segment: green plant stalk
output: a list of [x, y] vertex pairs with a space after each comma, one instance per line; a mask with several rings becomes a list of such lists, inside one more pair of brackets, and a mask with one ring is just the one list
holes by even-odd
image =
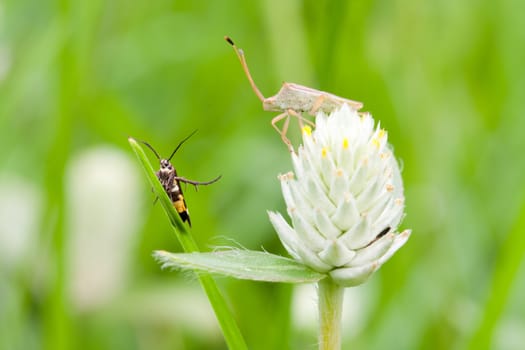
[[525, 203], [523, 203], [520, 214], [517, 217], [517, 221], [512, 229], [507, 235], [497, 254], [501, 257], [496, 261], [491, 283], [488, 286], [488, 296], [482, 311], [481, 321], [472, 335], [468, 349], [488, 349], [494, 344], [493, 340], [495, 332], [509, 302], [513, 287], [521, 276], [520, 273], [520, 266], [525, 256], [525, 241], [523, 238], [523, 227], [525, 227]]
[[[172, 225], [176, 235], [184, 251], [188, 253], [199, 251], [196, 243], [188, 230], [180, 218], [174, 207], [157, 178], [155, 172], [141, 147], [133, 138], [129, 138], [128, 140], [133, 150], [137, 156], [143, 168], [152, 187], [167, 215]], [[225, 300], [212, 277], [208, 274], [202, 273], [198, 273], [197, 275], [202, 286], [206, 293], [214, 311], [229, 349], [236, 350], [247, 350], [247, 346], [238, 327], [232, 314], [226, 304]]]
[[336, 284], [330, 279], [330, 278], [326, 278], [318, 282], [318, 295], [319, 327], [319, 350], [337, 350], [341, 349], [341, 321], [343, 302], [344, 288]]

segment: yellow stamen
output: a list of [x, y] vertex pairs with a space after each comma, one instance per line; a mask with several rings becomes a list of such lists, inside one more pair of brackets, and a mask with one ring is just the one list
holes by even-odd
[[278, 179], [281, 181], [287, 181], [292, 180], [294, 179], [294, 175], [293, 172], [289, 172], [285, 174], [282, 174], [278, 175]]
[[377, 138], [373, 138], [372, 141], [373, 145], [377, 148], [379, 149], [380, 147], [380, 143], [378, 139]]
[[311, 136], [312, 130], [310, 126], [306, 125], [304, 127], [303, 125], [302, 132], [305, 134], [309, 136]]
[[323, 158], [327, 156], [328, 150], [326, 147], [323, 147], [322, 150], [322, 156]]
[[380, 129], [378, 132], [378, 139], [380, 139], [384, 137], [386, 133], [384, 129]]
[[347, 138], [345, 137], [343, 140], [343, 148], [346, 149], [349, 147], [349, 142]]

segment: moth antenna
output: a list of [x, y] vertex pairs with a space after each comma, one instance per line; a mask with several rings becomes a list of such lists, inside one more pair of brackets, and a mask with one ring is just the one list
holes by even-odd
[[168, 159], [168, 161], [170, 161], [179, 148], [180, 148], [185, 141], [186, 141], [198, 131], [197, 129], [196, 129], [188, 136], [179, 143], [172, 153]]
[[138, 140], [150, 149], [155, 155], [160, 162], [161, 158], [154, 148], [148, 143], [146, 141]]
[[239, 59], [243, 69], [246, 75], [253, 90], [257, 96], [261, 101], [264, 101], [265, 99], [264, 95], [261, 92], [256, 85], [252, 77], [246, 61], [246, 59], [243, 50], [237, 47], [231, 38], [225, 35], [224, 39], [232, 46], [235, 51], [236, 54]]

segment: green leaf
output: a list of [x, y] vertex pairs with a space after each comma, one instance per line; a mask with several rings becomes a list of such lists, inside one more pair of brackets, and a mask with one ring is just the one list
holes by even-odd
[[227, 250], [207, 253], [172, 253], [164, 251], [156, 251], [154, 255], [163, 265], [163, 267], [171, 267], [183, 269], [196, 270], [209, 273], [219, 274], [241, 279], [271, 282], [294, 283], [303, 283], [316, 282], [324, 278], [327, 275], [316, 272], [308, 267], [299, 263], [294, 260], [264, 252], [245, 250]]

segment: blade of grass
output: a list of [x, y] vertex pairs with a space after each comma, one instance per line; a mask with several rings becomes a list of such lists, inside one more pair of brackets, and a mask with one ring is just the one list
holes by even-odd
[[[152, 187], [167, 215], [171, 223], [177, 237], [184, 251], [188, 253], [193, 252], [199, 252], [198, 248], [192, 236], [183, 223], [157, 178], [154, 170], [140, 145], [132, 138], [127, 139], [140, 162]], [[197, 274], [199, 280], [208, 297], [214, 311], [223, 333], [224, 337], [229, 349], [239, 350], [248, 349], [244, 340], [241, 334], [236, 322], [214, 280], [209, 274]]]
[[500, 248], [499, 253], [500, 258], [496, 260], [492, 281], [489, 285], [488, 297], [482, 310], [483, 312], [480, 323], [470, 339], [470, 343], [468, 349], [488, 349], [495, 345], [493, 339], [497, 327], [502, 325], [501, 319], [509, 302], [510, 296], [513, 288], [520, 276], [519, 271], [525, 256], [525, 240], [523, 237], [523, 227], [525, 227], [525, 203], [521, 209], [520, 213], [517, 217], [517, 221], [513, 229], [509, 232], [505, 241]]

